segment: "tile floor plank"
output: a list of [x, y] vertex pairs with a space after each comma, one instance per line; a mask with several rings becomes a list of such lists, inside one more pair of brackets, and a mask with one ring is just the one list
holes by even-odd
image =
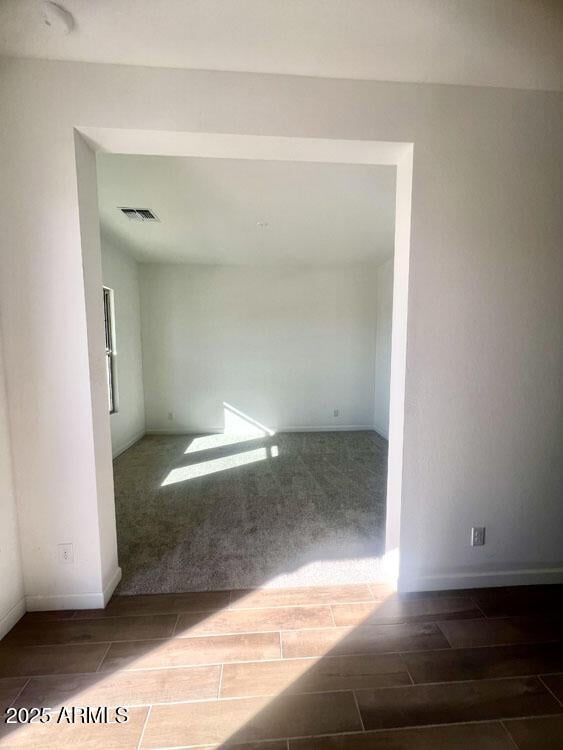
[[289, 750], [476, 750], [516, 750], [500, 723], [478, 723], [384, 731], [296, 740], [289, 740]]
[[18, 706], [130, 705], [131, 723], [120, 725], [35, 726], [0, 730], [0, 747], [35, 747], [134, 748], [139, 743], [149, 704], [153, 705], [142, 747], [195, 745], [233, 750], [433, 750], [529, 750], [563, 746], [563, 620], [557, 616], [557, 587], [539, 587], [390, 594], [384, 585], [361, 585], [153, 595], [115, 596], [105, 610], [28, 613], [0, 644], [0, 701]]
[[231, 608], [263, 608], [279, 606], [287, 606], [321, 604], [331, 604], [368, 601], [373, 601], [375, 597], [367, 584], [308, 587], [278, 589], [273, 588], [267, 589], [259, 589], [234, 592]]
[[29, 748], [45, 750], [74, 750], [78, 748], [85, 750], [136, 750], [149, 708], [133, 708], [128, 711], [128, 721], [124, 723], [92, 724], [70, 723], [52, 723], [42, 724], [37, 722], [27, 725], [19, 725], [14, 728], [10, 725], [0, 724], [0, 748], [10, 748], [10, 750]]
[[119, 669], [135, 669], [159, 667], [184, 666], [225, 663], [236, 661], [252, 661], [264, 659], [280, 659], [279, 633], [238, 634], [237, 635], [171, 639], [158, 641], [137, 641], [116, 643], [112, 644], [99, 671], [110, 672]]
[[449, 644], [435, 624], [431, 623], [411, 624], [373, 625], [357, 628], [336, 628], [320, 630], [282, 631], [282, 652], [285, 658], [296, 657], [354, 654], [448, 648]]
[[369, 583], [368, 586], [372, 594], [373, 600], [380, 601], [386, 599], [396, 594], [396, 591], [386, 583]]
[[355, 691], [365, 729], [384, 729], [399, 727], [486, 720], [560, 713], [561, 706], [536, 677], [519, 678], [448, 683]]
[[3, 642], [0, 646], [0, 677], [19, 676], [30, 676], [54, 674], [67, 674], [89, 672], [95, 672], [106, 652], [109, 644], [105, 643], [64, 646], [23, 646], [19, 647], [9, 646]]
[[287, 750], [287, 740], [269, 740], [239, 744], [223, 743], [220, 745], [209, 745], [192, 747], [190, 750]]
[[361, 725], [353, 694], [349, 692], [337, 692], [301, 696], [282, 696], [272, 701], [268, 698], [264, 699], [223, 700], [207, 703], [178, 704], [153, 707], [147, 724], [141, 748], [172, 747], [186, 745], [251, 741], [318, 734], [361, 730]]
[[4, 640], [7, 645], [47, 645], [87, 643], [135, 640], [154, 638], [164, 638], [172, 635], [177, 618], [175, 614], [156, 615], [85, 620], [63, 620], [17, 624]]
[[27, 677], [15, 677], [13, 678], [4, 678], [0, 679], [0, 718], [3, 718], [5, 709], [6, 707], [10, 706], [17, 697], [27, 682]]
[[226, 591], [200, 592], [178, 594], [118, 595], [113, 596], [105, 609], [87, 610], [79, 610], [75, 612], [74, 619], [89, 619], [122, 616], [157, 614], [171, 614], [183, 612], [207, 612], [219, 610], [228, 606], [230, 601], [230, 592]]
[[421, 683], [505, 677], [538, 675], [551, 671], [563, 671], [563, 644], [557, 643], [545, 644], [522, 644], [510, 646], [497, 646], [466, 649], [450, 649], [441, 651], [408, 653], [402, 656], [415, 683]]
[[530, 616], [542, 616], [551, 615], [559, 617], [563, 616], [563, 585], [550, 585], [546, 586], [527, 586], [478, 590], [474, 592], [476, 601], [487, 617]]
[[519, 750], [560, 750], [563, 746], [563, 715], [553, 716], [554, 717], [527, 718], [512, 720], [508, 720], [503, 723]]
[[121, 672], [106, 674], [94, 674], [71, 676], [53, 676], [32, 678], [18, 698], [15, 705], [28, 707], [37, 706], [56, 708], [62, 705], [82, 705], [129, 706], [180, 701], [205, 700], [216, 698], [218, 692], [221, 667], [216, 666]]
[[36, 611], [26, 612], [19, 622], [25, 624], [35, 622], [43, 622], [53, 620], [62, 620], [71, 619], [76, 614], [76, 610], [51, 610], [47, 611]]
[[467, 647], [557, 641], [563, 640], [563, 619], [555, 618], [546, 618], [514, 617], [512, 618], [450, 621], [440, 622], [440, 628], [447, 638], [452, 647], [462, 648]]
[[[561, 703], [563, 704], [563, 673], [562, 674], [557, 674], [543, 675], [542, 680]], [[559, 669], [563, 672], [561, 665], [551, 664], [551, 671], [558, 671]]]
[[449, 619], [482, 618], [483, 614], [470, 597], [413, 597], [395, 595], [379, 602], [369, 603], [355, 603], [344, 605], [333, 605], [332, 609], [336, 626], [354, 626], [390, 622], [398, 622], [429, 621]]
[[202, 620], [199, 614], [180, 614], [175, 631], [175, 637], [209, 634], [220, 634], [252, 632], [263, 632], [310, 628], [333, 627], [333, 622], [330, 608], [326, 606], [294, 607], [277, 607], [262, 609], [241, 609], [223, 610], [219, 612], [210, 614]]
[[221, 697], [243, 697], [285, 694], [350, 689], [368, 687], [381, 687], [412, 684], [403, 661], [398, 655], [377, 655], [347, 656], [318, 659], [292, 659], [273, 662], [237, 663], [224, 665], [221, 686]]

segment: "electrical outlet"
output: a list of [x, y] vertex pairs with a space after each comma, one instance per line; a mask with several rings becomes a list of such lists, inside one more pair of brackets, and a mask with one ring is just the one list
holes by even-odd
[[59, 562], [63, 564], [74, 564], [74, 556], [73, 547], [72, 543], [58, 544]]
[[339, 409], [334, 409], [333, 414], [334, 417], [338, 417], [339, 415]]
[[485, 527], [472, 527], [471, 532], [471, 546], [483, 546], [485, 543]]

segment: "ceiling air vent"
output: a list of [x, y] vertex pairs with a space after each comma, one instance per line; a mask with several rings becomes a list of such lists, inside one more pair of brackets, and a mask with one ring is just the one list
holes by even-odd
[[119, 210], [129, 219], [133, 221], [141, 221], [158, 222], [159, 220], [155, 213], [151, 210], [146, 208], [136, 208], [120, 207]]

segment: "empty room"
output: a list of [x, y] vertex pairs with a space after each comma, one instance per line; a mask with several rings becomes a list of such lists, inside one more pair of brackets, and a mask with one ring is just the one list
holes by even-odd
[[390, 166], [101, 154], [97, 161], [101, 244], [108, 347], [108, 379], [119, 558], [123, 575], [119, 592], [132, 594], [300, 585], [366, 583], [376, 580], [384, 550], [396, 168]]
[[558, 0], [116, 0], [2, 0], [0, 9], [0, 748], [121, 750], [559, 750], [563, 745], [563, 213], [561, 209], [563, 52], [563, 4]]

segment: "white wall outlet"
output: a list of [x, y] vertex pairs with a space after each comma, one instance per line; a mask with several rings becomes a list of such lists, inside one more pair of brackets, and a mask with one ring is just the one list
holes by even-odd
[[334, 417], [338, 417], [339, 415], [339, 409], [334, 409], [333, 414]]
[[471, 546], [483, 546], [485, 543], [485, 527], [472, 527], [471, 532]]
[[173, 421], [174, 417], [173, 412], [168, 412], [168, 419], [169, 421]]
[[58, 545], [58, 550], [59, 562], [63, 564], [74, 564], [74, 556], [73, 547], [72, 543], [64, 543]]

